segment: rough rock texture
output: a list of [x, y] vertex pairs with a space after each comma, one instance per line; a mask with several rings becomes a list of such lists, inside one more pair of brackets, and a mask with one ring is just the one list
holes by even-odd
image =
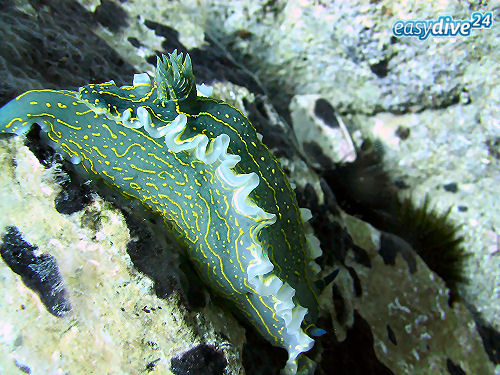
[[[377, 356], [396, 374], [440, 373], [445, 373], [446, 363], [451, 360], [467, 374], [486, 374], [492, 372], [492, 366], [486, 360], [481, 341], [469, 311], [461, 304], [448, 305], [448, 291], [442, 280], [429, 270], [420, 258], [413, 253], [404, 254], [404, 245], [398, 244], [399, 239], [388, 238], [387, 234], [374, 231], [372, 227], [352, 217], [345, 217], [344, 221], [353, 237], [354, 243], [367, 251], [371, 267], [365, 267], [357, 262], [353, 253], [349, 254], [346, 264], [353, 267], [360, 281], [363, 292], [361, 298], [349, 298], [353, 303], [353, 307], [369, 324], [374, 337], [374, 346]], [[388, 246], [396, 253], [392, 264], [382, 255]], [[339, 284], [340, 293], [350, 293], [351, 285]], [[370, 237], [373, 243], [366, 243]]]
[[[0, 314], [1, 318], [0, 353], [0, 370], [6, 374], [18, 374], [22, 365], [32, 373], [54, 374], [62, 371], [77, 374], [103, 373], [116, 374], [122, 373], [135, 374], [154, 369], [157, 374], [170, 374], [171, 359], [199, 344], [210, 344], [220, 346], [224, 339], [218, 332], [224, 331], [232, 342], [242, 344], [241, 330], [230, 316], [218, 317], [222, 313], [216, 307], [210, 309], [209, 318], [203, 313], [190, 312], [178, 304], [179, 295], [174, 294], [167, 298], [157, 297], [152, 279], [137, 271], [127, 252], [127, 246], [130, 242], [129, 230], [121, 213], [97, 197], [86, 209], [69, 216], [63, 215], [55, 210], [54, 201], [60, 187], [53, 182], [55, 169], [45, 170], [19, 137], [8, 141], [2, 139], [0, 147], [0, 209], [2, 213], [0, 223], [3, 232], [7, 226], [15, 225], [27, 241], [38, 246], [38, 252], [55, 257], [73, 311], [58, 319], [42, 304], [36, 292], [29, 288], [4, 262], [0, 262]], [[235, 349], [224, 348], [232, 373], [238, 373], [239, 364], [235, 364]]]
[[[499, 286], [497, 209], [499, 136], [498, 91], [498, 29], [475, 31], [470, 38], [432, 39], [423, 44], [415, 40], [397, 40], [391, 36], [392, 23], [398, 19], [435, 18], [443, 13], [466, 19], [478, 5], [452, 2], [422, 3], [416, 8], [389, 1], [325, 4], [305, 1], [197, 2], [81, 0], [31, 6], [19, 0], [17, 9], [5, 2], [4, 22], [17, 37], [10, 40], [22, 51], [47, 51], [28, 60], [0, 49], [0, 57], [8, 79], [2, 80], [0, 104], [31, 87], [69, 88], [91, 81], [130, 82], [132, 71], [153, 71], [154, 51], [190, 50], [197, 77], [214, 84], [214, 94], [244, 109], [271, 149], [279, 156], [297, 189], [300, 204], [313, 210], [312, 224], [326, 254], [319, 260], [326, 273], [339, 266], [341, 273], [324, 295], [324, 315], [320, 322], [327, 331], [308, 355], [319, 363], [317, 374], [372, 374], [494, 374], [470, 312], [460, 302], [449, 307], [444, 282], [402, 241], [342, 212], [329, 189], [303, 158], [304, 140], [296, 140], [281, 115], [301, 134], [317, 134], [336, 127], [341, 115], [356, 145], [363, 134], [379, 136], [386, 150], [387, 167], [395, 177], [402, 177], [415, 193], [431, 192], [440, 209], [456, 204], [451, 219], [465, 224], [471, 283], [462, 290], [464, 302], [492, 328], [488, 350], [498, 347]], [[67, 216], [53, 208], [59, 188], [53, 180], [60, 172], [53, 168], [45, 171], [20, 139], [0, 140], [0, 188], [1, 230], [14, 224], [25, 240], [56, 259], [73, 312], [63, 319], [51, 315], [37, 297], [5, 263], [0, 262], [1, 300], [0, 370], [4, 373], [69, 371], [82, 374], [91, 372], [185, 374], [203, 362], [207, 374], [274, 374], [283, 365], [282, 354], [246, 333], [221, 303], [203, 303], [207, 293], [197, 290], [188, 266], [177, 266], [179, 255], [156, 231], [141, 231], [135, 222], [96, 196], [88, 207]], [[319, 147], [334, 161], [353, 156], [346, 133], [340, 149], [322, 139]], [[43, 27], [24, 29], [19, 19], [37, 26], [36, 12], [46, 21]], [[302, 103], [300, 124], [296, 119], [291, 103]], [[70, 42], [76, 33], [83, 42], [76, 53]], [[334, 113], [323, 103], [316, 104], [323, 97]], [[46, 69], [34, 71], [40, 62]]]
[[[482, 8], [476, 2], [464, 3], [448, 1], [410, 5], [392, 1], [362, 2], [339, 2], [315, 5], [308, 1], [287, 2], [275, 2], [271, 5], [255, 2], [245, 7], [225, 9], [224, 23], [210, 22], [213, 34], [232, 35], [239, 30], [247, 30], [251, 37], [222, 39], [243, 57], [261, 79], [269, 83], [272, 92], [286, 101], [293, 95], [319, 94], [328, 100], [336, 111], [345, 115], [345, 121], [355, 129], [361, 128], [366, 135], [380, 139], [385, 149], [388, 170], [411, 186], [417, 200], [428, 192], [440, 210], [455, 206], [451, 220], [463, 225], [462, 232], [466, 239], [465, 247], [472, 255], [468, 260], [467, 273], [472, 282], [462, 288], [463, 299], [489, 324], [500, 330], [500, 259], [498, 245], [498, 202], [500, 117], [499, 112], [499, 54], [497, 46], [500, 38], [499, 27], [474, 31], [470, 37], [432, 38], [424, 42], [409, 38], [393, 38], [391, 25], [398, 19], [435, 19], [441, 15], [451, 15], [456, 19], [468, 19], [473, 11], [498, 11], [498, 7]], [[455, 181], [459, 187], [458, 194], [450, 194], [441, 187]], [[399, 127], [410, 129], [408, 140], [400, 140], [395, 133]], [[224, 14], [218, 7], [214, 14]]]

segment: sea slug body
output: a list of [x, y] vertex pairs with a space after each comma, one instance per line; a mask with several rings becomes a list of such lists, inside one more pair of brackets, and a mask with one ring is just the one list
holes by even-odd
[[[0, 133], [24, 134], [35, 123], [39, 124], [51, 145], [75, 164], [77, 171], [88, 178], [101, 179], [126, 197], [139, 200], [148, 208], [162, 217], [166, 225], [186, 249], [195, 268], [206, 284], [237, 307], [241, 314], [270, 342], [287, 350], [289, 355], [284, 374], [296, 374], [298, 355], [311, 349], [314, 342], [305, 332], [319, 332], [313, 325], [317, 318], [319, 287], [314, 281], [318, 266], [313, 262], [321, 253], [317, 239], [305, 229], [304, 223], [311, 213], [298, 207], [295, 195], [279, 163], [262, 142], [252, 125], [240, 111], [228, 104], [210, 97], [198, 96], [189, 55], [175, 52], [159, 58], [154, 79], [146, 74], [135, 74], [132, 86], [117, 87], [113, 81], [100, 84], [88, 84], [77, 91], [44, 89], [25, 92], [0, 109]], [[202, 86], [200, 92], [208, 94]]]

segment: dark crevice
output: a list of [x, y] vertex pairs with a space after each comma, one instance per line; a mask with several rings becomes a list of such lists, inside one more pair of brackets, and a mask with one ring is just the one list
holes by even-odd
[[71, 307], [56, 260], [52, 255], [48, 254], [37, 255], [38, 247], [31, 244], [24, 240], [19, 229], [13, 226], [8, 226], [2, 238], [2, 243], [0, 246], [0, 254], [4, 262], [10, 267], [12, 271], [20, 276], [26, 286], [38, 294], [42, 302], [50, 313], [57, 317], [63, 317], [67, 315], [71, 312]]
[[458, 365], [453, 362], [450, 358], [447, 358], [446, 361], [446, 367], [450, 375], [467, 375], [465, 371]]
[[257, 334], [254, 327], [252, 327], [242, 319], [242, 324], [246, 329], [246, 336], [247, 342], [243, 345], [242, 360], [246, 375], [279, 374], [281, 368], [283, 368], [287, 359], [287, 354], [286, 350], [274, 346]]
[[500, 365], [500, 332], [492, 327], [476, 319], [476, 326], [480, 335], [482, 338], [484, 347], [487, 353], [490, 360], [496, 365]]
[[212, 346], [201, 344], [185, 352], [181, 355], [172, 358], [170, 368], [173, 374], [178, 375], [223, 375], [225, 367], [227, 366], [227, 362], [223, 354], [214, 347]]
[[96, 20], [102, 25], [107, 28], [112, 32], [117, 32], [121, 29], [128, 26], [128, 13], [118, 4], [110, 0], [101, 0], [100, 5], [95, 9], [94, 14]]
[[382, 78], [386, 77], [388, 74], [388, 66], [389, 58], [386, 58], [374, 64], [370, 65], [370, 69], [377, 77]]
[[[365, 375], [369, 374], [384, 375], [395, 375], [389, 368], [379, 361], [373, 349], [374, 339], [369, 325], [355, 309], [354, 311], [354, 322], [352, 327], [348, 329], [345, 341], [338, 342], [333, 334], [327, 334], [320, 338], [324, 350], [322, 354], [321, 370], [321, 374], [350, 375]], [[361, 352], [362, 354], [362, 361], [360, 358]]]
[[338, 128], [339, 124], [333, 106], [325, 99], [321, 98], [315, 101], [314, 112], [316, 116], [323, 120], [325, 124], [332, 128]]

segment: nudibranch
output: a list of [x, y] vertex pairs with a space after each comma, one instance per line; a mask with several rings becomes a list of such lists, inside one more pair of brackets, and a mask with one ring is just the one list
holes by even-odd
[[81, 87], [79, 91], [42, 89], [25, 92], [0, 108], [0, 133], [25, 134], [34, 122], [40, 125], [45, 141], [74, 164], [78, 172], [88, 179], [102, 180], [124, 196], [139, 201], [150, 210], [157, 213], [185, 249], [197, 272], [210, 288], [224, 297], [272, 344], [285, 348], [290, 355], [283, 373], [294, 374], [298, 372], [298, 355], [312, 348], [314, 341], [308, 335], [316, 336], [322, 331], [314, 326], [318, 312], [318, 295], [326, 280], [315, 280], [318, 269], [314, 259], [321, 254], [319, 242], [305, 224], [311, 215], [308, 210], [299, 208], [294, 193], [279, 163], [262, 142], [259, 135], [242, 112], [228, 104], [203, 94], [206, 88], [196, 86], [189, 55], [175, 52], [159, 58], [154, 78], [145, 73], [135, 75], [131, 86], [118, 87], [113, 81]]

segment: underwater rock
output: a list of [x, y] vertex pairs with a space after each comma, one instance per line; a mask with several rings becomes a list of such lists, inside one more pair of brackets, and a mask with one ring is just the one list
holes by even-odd
[[[0, 362], [7, 372], [19, 371], [19, 367], [49, 373], [57, 367], [88, 374], [90, 363], [106, 372], [126, 366], [131, 373], [153, 367], [158, 372], [168, 371], [172, 359], [201, 344], [231, 343], [222, 350], [228, 363], [227, 374], [238, 374], [241, 370], [241, 348], [247, 336], [231, 314], [212, 303], [201, 312], [187, 312], [182, 302], [182, 282], [166, 282], [162, 291], [172, 287], [173, 298], [163, 299], [155, 295], [152, 279], [139, 272], [127, 254], [128, 226], [120, 212], [99, 200], [68, 218], [54, 210], [54, 200], [59, 187], [52, 182], [52, 176], [37, 165], [37, 161], [18, 140], [2, 141], [0, 154], [2, 190], [1, 209], [10, 213], [8, 225], [17, 225], [29, 242], [49, 251], [57, 260], [72, 303], [74, 318], [57, 319], [48, 312], [38, 299], [4, 263], [0, 262], [2, 288], [0, 315], [10, 334], [2, 337]], [[350, 331], [356, 338], [372, 337], [373, 366], [397, 373], [408, 367], [424, 373], [459, 371], [467, 373], [494, 373], [470, 316], [461, 303], [447, 306], [447, 292], [441, 280], [416, 256], [416, 271], [410, 274], [408, 262], [396, 251], [391, 264], [385, 264], [380, 252], [380, 233], [367, 224], [345, 214], [333, 205], [316, 174], [289, 148], [277, 152], [288, 157], [283, 162], [294, 183], [303, 191], [309, 181], [313, 220], [329, 232], [322, 244], [330, 267], [342, 267], [334, 286], [323, 298], [330, 314], [323, 318], [328, 331], [316, 344], [320, 348], [333, 341], [346, 344], [340, 359], [335, 352], [326, 352], [322, 361], [320, 350], [311, 354], [319, 362], [318, 373], [329, 373], [329, 359], [338, 361], [339, 373], [355, 374], [359, 364], [359, 350], [346, 338]], [[311, 62], [325, 63], [314, 55], [306, 62], [296, 59], [298, 45], [290, 49], [287, 43], [296, 37], [296, 32], [272, 50], [264, 40], [285, 39], [275, 22], [276, 14], [284, 15], [284, 25], [293, 26], [293, 4], [264, 7], [265, 17], [274, 23], [256, 22], [257, 17], [243, 17], [240, 3], [235, 3], [229, 20], [221, 16], [228, 8], [206, 8], [194, 14], [189, 3], [167, 3], [164, 12], [158, 12], [156, 5], [129, 0], [121, 5], [129, 14], [129, 25], [117, 35], [98, 29], [129, 64], [133, 63], [141, 72], [150, 67], [146, 61], [166, 41], [144, 26], [144, 19], [166, 24], [179, 31], [180, 39], [191, 48], [204, 40], [202, 25], [214, 28], [226, 28], [225, 33], [246, 28], [251, 31], [251, 37], [238, 40], [234, 48], [247, 54], [253, 66], [264, 69], [263, 78], [275, 75], [280, 81], [291, 76], [294, 81], [288, 85], [280, 83], [284, 95], [273, 94], [273, 100], [287, 103], [278, 110], [286, 108], [293, 94], [322, 95], [342, 117], [353, 106], [353, 112], [369, 112], [376, 108], [407, 108], [418, 102], [423, 94], [410, 85], [407, 92], [394, 88], [395, 96], [387, 102], [374, 98], [378, 81], [389, 80], [398, 76], [418, 55], [419, 46], [408, 47], [401, 58], [408, 63], [394, 70], [394, 60], [388, 60], [386, 77], [377, 76], [370, 67], [383, 60], [393, 47], [379, 51], [369, 31], [343, 40], [340, 26], [333, 35], [335, 41], [344, 40], [349, 57], [358, 62], [345, 64], [349, 74], [341, 74], [337, 65], [326, 69], [333, 81], [318, 75]], [[255, 95], [231, 84], [216, 84], [215, 90], [226, 95], [226, 99], [241, 103], [243, 91], [251, 107]], [[332, 19], [322, 22], [326, 35], [318, 33], [304, 51], [324, 51], [318, 47], [332, 42]], [[414, 118], [416, 126], [405, 125], [412, 131], [406, 143], [417, 137], [423, 142], [426, 138], [417, 131], [420, 118], [451, 124], [455, 121], [428, 112]], [[362, 17], [359, 4], [335, 8], [336, 17]], [[446, 85], [440, 94], [429, 97], [438, 107], [456, 94], [456, 88]], [[369, 11], [368, 21], [373, 23], [377, 12], [391, 8], [389, 1], [364, 7]], [[369, 128], [375, 119], [350, 116], [350, 120]], [[455, 197], [468, 185], [450, 175], [438, 185], [456, 180], [460, 188]], [[183, 279], [182, 273], [175, 269], [175, 258], [166, 261], [177, 279]], [[480, 112], [484, 119], [494, 119], [494, 105], [487, 104], [488, 113]], [[141, 42], [138, 49], [126, 39], [133, 36]], [[101, 63], [120, 72], [115, 57], [113, 64]], [[426, 78], [427, 93], [437, 91]], [[14, 89], [10, 88], [2, 103], [14, 96]], [[329, 56], [327, 64], [346, 62]], [[470, 93], [476, 100], [484, 93], [476, 90]], [[160, 254], [165, 255], [167, 243], [162, 240]], [[92, 49], [82, 48], [82, 55], [90, 55]], [[486, 306], [490, 301], [482, 299], [476, 306]], [[436, 64], [432, 74], [438, 73], [443, 65]], [[390, 44], [390, 26], [384, 36]], [[389, 25], [398, 14], [384, 20]], [[414, 77], [418, 70], [417, 63], [411, 70]], [[28, 83], [37, 82], [37, 78], [27, 77]], [[56, 364], [49, 358], [58, 353]], [[93, 338], [89, 333], [104, 332]], [[88, 81], [87, 76], [75, 85]], [[277, 67], [285, 70], [276, 75]], [[42, 80], [37, 87], [47, 86]]]

